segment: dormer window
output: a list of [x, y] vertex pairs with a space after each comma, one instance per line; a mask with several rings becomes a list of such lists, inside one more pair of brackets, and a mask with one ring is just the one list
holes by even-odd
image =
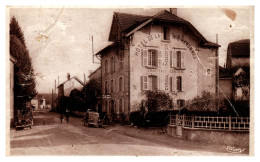
[[168, 27], [163, 27], [163, 40], [170, 40], [170, 28]]

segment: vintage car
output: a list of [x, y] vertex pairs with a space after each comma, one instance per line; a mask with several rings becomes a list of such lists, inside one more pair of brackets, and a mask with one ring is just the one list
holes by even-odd
[[101, 127], [103, 126], [101, 119], [100, 121], [99, 113], [97, 112], [92, 112], [88, 111], [85, 115], [84, 120], [83, 118], [84, 126], [88, 126]]

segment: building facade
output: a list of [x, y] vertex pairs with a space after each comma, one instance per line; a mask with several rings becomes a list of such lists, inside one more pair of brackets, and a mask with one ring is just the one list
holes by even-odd
[[14, 102], [14, 68], [16, 61], [16, 59], [10, 55], [10, 77], [9, 75], [10, 79], [10, 90], [9, 88], [10, 92], [10, 121], [11, 127], [14, 123], [15, 117], [14, 118], [15, 114], [13, 113], [15, 113]]
[[169, 94], [172, 99], [173, 105], [173, 109], [178, 109], [184, 106], [186, 102], [196, 97], [201, 95], [204, 91], [209, 92], [214, 95], [218, 94], [216, 86], [218, 81], [218, 49], [219, 45], [208, 41], [187, 21], [181, 18], [176, 15], [177, 11], [172, 13], [168, 11], [164, 10], [151, 17], [147, 16], [136, 15], [121, 13], [114, 13], [111, 29], [110, 30], [109, 40], [114, 42], [97, 53], [101, 58], [102, 90], [102, 109], [109, 114], [114, 113], [123, 113], [128, 114], [133, 111], [139, 110], [142, 103], [146, 98], [145, 91], [160, 91]]

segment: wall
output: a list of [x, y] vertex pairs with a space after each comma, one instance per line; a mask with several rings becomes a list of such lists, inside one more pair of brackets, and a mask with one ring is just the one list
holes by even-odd
[[[160, 84], [159, 89], [166, 92], [170, 94], [173, 99], [175, 110], [177, 107], [176, 100], [181, 99], [190, 100], [199, 95], [204, 91], [210, 92], [215, 95], [216, 79], [216, 70], [215, 68], [217, 60], [215, 56], [216, 51], [211, 49], [203, 48], [198, 46], [198, 40], [192, 36], [183, 31], [182, 27], [170, 27], [170, 40], [166, 41], [162, 40], [162, 26], [157, 25], [153, 25], [152, 27], [148, 25], [133, 34], [131, 43], [130, 48], [130, 95], [131, 111], [139, 110], [139, 105], [141, 100], [145, 98], [144, 92], [141, 88], [141, 76], [146, 75], [154, 75], [158, 76]], [[161, 67], [155, 68], [148, 68], [142, 66], [142, 49], [155, 49], [162, 52], [162, 63]], [[170, 67], [170, 51], [175, 52], [180, 49], [185, 55], [185, 68], [180, 70]], [[183, 85], [184, 89], [183, 92], [170, 91], [170, 77], [175, 77], [178, 76], [182, 76], [183, 80]], [[211, 70], [211, 74], [207, 76], [206, 72], [207, 68]], [[187, 46], [187, 41], [190, 46]]]
[[77, 88], [75, 89], [81, 90], [83, 87], [83, 85], [79, 83], [76, 79], [72, 78], [71, 79], [65, 82], [64, 85], [64, 96], [68, 97], [70, 96], [70, 92], [74, 89]]
[[[247, 131], [238, 131], [220, 130], [198, 129], [186, 128], [182, 128], [182, 135], [181, 137], [186, 140], [193, 141], [201, 142], [211, 144], [217, 144], [235, 147], [249, 147], [249, 132]], [[171, 136], [176, 137], [176, 126], [172, 126], [168, 125], [167, 128], [167, 134]]]
[[10, 121], [11, 125], [13, 124], [14, 116], [14, 63], [10, 58]]
[[229, 99], [231, 99], [232, 95], [232, 83], [231, 78], [220, 78], [219, 81], [219, 86], [221, 90], [219, 90], [219, 95], [220, 99], [224, 99], [225, 98], [224, 95]]
[[250, 58], [242, 58], [244, 57], [240, 58], [232, 57], [232, 63], [231, 63], [233, 68], [234, 67], [240, 66], [241, 67], [245, 66], [249, 67], [250, 63]]
[[218, 130], [207, 130], [197, 129], [183, 128], [182, 132], [183, 134], [183, 138], [187, 140], [202, 142], [213, 144], [220, 144], [230, 146], [249, 147], [249, 132], [247, 131], [238, 131]]
[[[102, 111], [104, 112], [111, 113], [112, 110], [111, 101], [114, 101], [114, 113], [119, 113], [119, 104], [120, 100], [123, 100], [123, 112], [127, 113], [129, 108], [129, 59], [129, 55], [127, 45], [123, 45], [125, 46], [125, 48], [121, 50], [114, 48], [106, 52], [101, 55], [102, 79]], [[111, 60], [112, 56], [115, 60], [115, 71], [111, 71]], [[122, 91], [119, 91], [119, 78], [122, 77], [123, 79], [123, 86]], [[108, 71], [109, 72], [105, 73], [105, 62], [107, 59], [108, 67]], [[106, 95], [105, 90], [105, 84], [106, 80], [108, 83], [108, 92]], [[114, 90], [115, 91], [111, 92], [111, 80], [113, 80], [114, 84]], [[120, 52], [123, 56], [123, 57], [122, 61], [119, 60], [119, 56]], [[107, 108], [106, 105], [106, 101], [107, 103]]]

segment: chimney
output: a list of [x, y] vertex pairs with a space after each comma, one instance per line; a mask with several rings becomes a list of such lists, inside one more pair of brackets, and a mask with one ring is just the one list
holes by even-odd
[[170, 12], [175, 15], [177, 16], [177, 8], [170, 8]]
[[67, 80], [70, 80], [70, 73], [67, 73]]

